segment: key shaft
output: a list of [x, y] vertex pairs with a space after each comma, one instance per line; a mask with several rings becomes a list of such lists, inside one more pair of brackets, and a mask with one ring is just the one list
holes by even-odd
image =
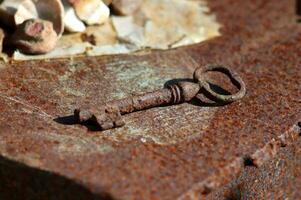
[[166, 88], [143, 94], [112, 101], [109, 102], [99, 108], [95, 109], [76, 109], [74, 113], [77, 121], [80, 123], [83, 123], [89, 121], [94, 121], [98, 125], [104, 130], [125, 125], [121, 118], [121, 115], [143, 110], [159, 106], [182, 103], [186, 101], [190, 101], [194, 97], [196, 96], [200, 89], [200, 85], [196, 83], [190, 82], [179, 82], [181, 83], [171, 85]]
[[199, 84], [187, 82], [171, 85], [167, 88], [162, 89], [140, 95], [133, 96], [128, 98], [126, 98], [119, 100], [111, 102], [108, 104], [119, 108], [119, 110], [122, 115], [134, 112], [151, 108], [159, 106], [174, 104], [182, 103], [190, 100], [197, 94], [200, 88]]

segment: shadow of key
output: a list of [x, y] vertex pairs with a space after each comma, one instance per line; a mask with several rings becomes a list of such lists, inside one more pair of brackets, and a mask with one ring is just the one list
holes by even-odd
[[301, 0], [296, 0], [296, 7], [297, 21], [298, 22], [300, 23], [301, 21]]
[[[72, 125], [79, 124], [74, 115], [71, 115], [67, 116], [59, 117], [52, 120], [60, 124], [67, 125]], [[100, 131], [101, 129], [98, 125], [98, 124], [92, 121], [87, 121], [80, 124], [84, 126], [88, 129], [88, 130], [93, 132], [94, 131]]]

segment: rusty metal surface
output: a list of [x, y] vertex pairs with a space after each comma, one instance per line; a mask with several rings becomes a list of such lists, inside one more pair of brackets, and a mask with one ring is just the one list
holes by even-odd
[[210, 200], [216, 199], [220, 200], [239, 199], [300, 199], [301, 195], [301, 156], [301, 140], [298, 142], [289, 146], [281, 147], [276, 157], [269, 162], [264, 163], [264, 165], [259, 168], [252, 166], [246, 166], [245, 170], [241, 173], [239, 177], [233, 180], [225, 186], [209, 195], [207, 199]]
[[[270, 161], [282, 147], [294, 144], [299, 140], [301, 113], [300, 73], [301, 59], [301, 25], [297, 24], [293, 0], [285, 1], [272, 0], [240, 1], [224, 0], [226, 1], [210, 1], [210, 6], [217, 15], [219, 22], [223, 24], [222, 36], [204, 43], [174, 50], [139, 53], [135, 55], [129, 55], [44, 61], [32, 61], [8, 64], [0, 63], [0, 130], [1, 174], [6, 174], [5, 167], [15, 161], [26, 164], [21, 169], [11, 172], [9, 167], [10, 174], [16, 173], [21, 180], [29, 182], [30, 177], [23, 170], [32, 170], [32, 176], [38, 175], [41, 170], [49, 171], [53, 180], [50, 188], [60, 188], [59, 178], [77, 184], [71, 190], [79, 200], [86, 195], [92, 198], [131, 199], [190, 199], [206, 195], [228, 183], [246, 169], [246, 162], [259, 167]], [[79, 125], [65, 125], [53, 121], [56, 117], [71, 114], [73, 109], [85, 104], [96, 106], [110, 100], [157, 89], [169, 79], [189, 77], [197, 66], [209, 63], [215, 63], [228, 65], [240, 74], [246, 83], [248, 91], [244, 99], [223, 107], [216, 107], [206, 103], [185, 104], [169, 107], [162, 107], [134, 113], [126, 117], [127, 125], [119, 129], [100, 132], [94, 132]], [[22, 187], [16, 190], [17, 183], [8, 181], [4, 183], [6, 193], [25, 190], [25, 194], [33, 195], [34, 191], [29, 191]]]

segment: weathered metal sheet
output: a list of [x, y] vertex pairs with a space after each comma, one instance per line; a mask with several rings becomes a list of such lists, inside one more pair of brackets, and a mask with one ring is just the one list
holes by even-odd
[[[57, 192], [66, 185], [66, 199], [72, 192], [80, 199], [90, 198], [145, 199], [191, 199], [208, 194], [226, 184], [246, 170], [246, 166], [250, 163], [259, 167], [267, 163], [283, 149], [295, 144], [299, 139], [301, 115], [300, 69], [301, 63], [301, 26], [296, 21], [294, 1], [267, 1], [261, 0], [236, 1], [226, 0], [224, 1], [210, 1], [211, 8], [217, 15], [219, 22], [223, 25], [222, 36], [204, 43], [174, 50], [147, 52], [129, 55], [25, 62], [6, 64], [0, 63], [0, 130], [1, 174], [11, 176], [17, 174], [17, 181], [4, 179], [4, 194], [14, 193], [23, 191], [30, 196], [35, 194], [19, 183], [31, 183], [29, 173], [43, 184], [49, 174], [49, 193], [37, 193], [42, 196]], [[57, 123], [54, 118], [71, 114], [73, 109], [82, 105], [98, 106], [107, 101], [160, 88], [169, 79], [189, 77], [196, 67], [207, 63], [216, 63], [228, 65], [241, 75], [247, 86], [247, 94], [242, 100], [223, 107], [217, 107], [205, 103], [183, 104], [175, 106], [155, 108], [126, 115], [126, 127], [102, 132], [95, 132], [79, 125]], [[40, 191], [38, 184], [33, 181], [33, 187]], [[45, 170], [51, 173], [45, 175], [39, 170]], [[26, 164], [19, 167], [15, 161]], [[57, 198], [65, 199], [62, 195]]]
[[275, 158], [268, 162], [265, 162], [262, 166], [258, 168], [253, 166], [247, 166], [241, 174], [237, 179], [233, 179], [230, 183], [215, 192], [211, 193], [206, 199], [221, 199], [225, 200], [230, 199], [300, 199], [301, 195], [301, 172], [301, 154], [300, 156], [301, 148], [301, 141], [296, 143], [285, 147], [280, 149]]

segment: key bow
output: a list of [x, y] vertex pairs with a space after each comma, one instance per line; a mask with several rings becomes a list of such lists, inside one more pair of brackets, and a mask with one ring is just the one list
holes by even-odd
[[[239, 100], [240, 99], [244, 97], [246, 93], [246, 88], [245, 84], [240, 76], [234, 71], [229, 68], [223, 66], [217, 65], [206, 65], [208, 66], [199, 67], [195, 70], [194, 75], [194, 79], [196, 82], [197, 80], [200, 85], [200, 87], [204, 89], [218, 101], [222, 102], [223, 103], [228, 103]], [[206, 73], [209, 72], [219, 72], [223, 73], [228, 77], [229, 77], [231, 81], [239, 90], [237, 93], [228, 95], [219, 94], [213, 90], [211, 88], [209, 83], [206, 79]]]

